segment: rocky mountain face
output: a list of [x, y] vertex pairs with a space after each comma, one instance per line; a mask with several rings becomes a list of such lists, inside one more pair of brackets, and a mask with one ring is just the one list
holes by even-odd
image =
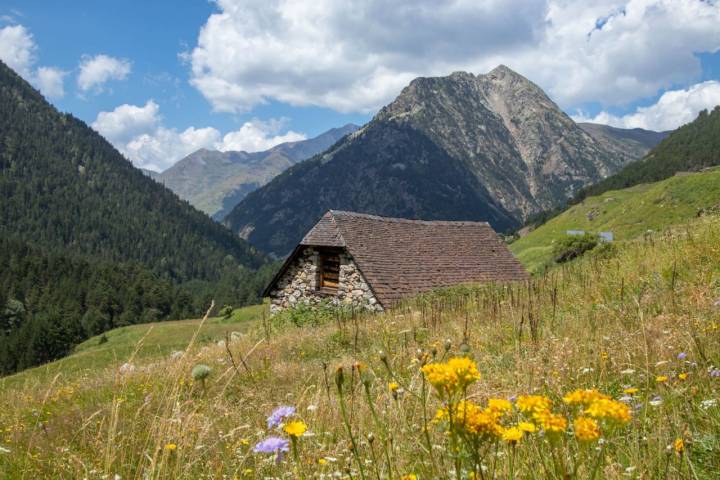
[[508, 230], [520, 224], [530, 215], [562, 204], [583, 186], [599, 181], [639, 157], [636, 151], [608, 147], [609, 140], [601, 141], [576, 124], [536, 85], [505, 66], [500, 66], [483, 76], [459, 71], [446, 77], [418, 78], [410, 83], [392, 103], [381, 109], [371, 122], [324, 153], [297, 165], [246, 197], [225, 219], [227, 225], [260, 248], [277, 255], [285, 255], [328, 208], [411, 218], [461, 220], [487, 220], [498, 230]]
[[266, 151], [249, 153], [242, 151], [234, 151], [222, 152], [214, 150], [201, 149], [187, 156], [168, 169], [159, 174], [153, 173], [149, 175], [172, 190], [182, 198], [189, 201], [192, 205], [217, 219], [221, 219], [250, 192], [265, 184], [279, 173], [298, 162], [324, 151], [346, 135], [359, 129], [356, 125], [349, 124], [342, 127], [332, 129], [316, 137], [307, 140], [280, 144]]
[[599, 143], [609, 151], [617, 155], [622, 155], [629, 156], [634, 159], [641, 158], [671, 133], [670, 131], [660, 132], [651, 131], [638, 128], [630, 129], [624, 129], [601, 124], [587, 123], [577, 123], [580, 127], [594, 138]]

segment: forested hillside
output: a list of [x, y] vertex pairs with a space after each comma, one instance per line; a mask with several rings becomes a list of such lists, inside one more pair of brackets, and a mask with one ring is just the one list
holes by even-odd
[[625, 188], [642, 183], [654, 182], [668, 178], [679, 172], [695, 171], [712, 166], [720, 165], [720, 106], [716, 106], [710, 113], [706, 110], [701, 111], [697, 119], [690, 123], [685, 125], [674, 131], [661, 142], [640, 161], [628, 165], [619, 172], [596, 184], [581, 190], [574, 201], [579, 201], [586, 197], [599, 195], [607, 191]]
[[200, 316], [214, 297], [217, 303], [236, 306], [259, 301], [259, 294], [272, 269], [262, 254], [135, 168], [103, 138], [76, 118], [56, 111], [42, 96], [0, 61], [0, 241], [0, 375], [63, 356], [78, 342], [113, 327], [150, 321]]
[[250, 246], [135, 168], [102, 137], [73, 116], [60, 113], [45, 101], [42, 96], [4, 64], [0, 64], [0, 211], [0, 234], [15, 233], [42, 247], [57, 247], [98, 259], [118, 261], [137, 261], [165, 277], [182, 281], [199, 278], [216, 279], [223, 265], [234, 264], [258, 267], [264, 258]]

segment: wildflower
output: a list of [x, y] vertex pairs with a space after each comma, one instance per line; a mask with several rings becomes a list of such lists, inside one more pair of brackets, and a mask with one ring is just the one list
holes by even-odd
[[600, 436], [600, 432], [598, 424], [594, 419], [587, 417], [582, 417], [582, 416], [575, 419], [573, 423], [575, 436], [580, 441], [588, 442], [597, 440]]
[[283, 430], [292, 437], [298, 437], [302, 435], [307, 429], [307, 425], [302, 421], [296, 420], [290, 422], [284, 426]]
[[683, 373], [685, 372], [678, 374], [678, 379], [683, 381], [687, 379], [688, 377], [688, 373]]
[[400, 480], [417, 480], [417, 475], [413, 474], [405, 474], [407, 475], [403, 475]]
[[431, 363], [424, 366], [421, 369], [427, 379], [436, 389], [440, 394], [447, 393], [450, 395], [456, 392], [464, 389], [471, 383], [480, 379], [480, 375], [477, 369], [475, 362], [468, 358], [464, 357], [456, 357], [449, 360], [445, 363]]
[[677, 454], [681, 454], [683, 453], [685, 449], [685, 444], [682, 438], [676, 438], [673, 444], [674, 449]]
[[539, 395], [522, 395], [517, 398], [516, 403], [517, 408], [523, 413], [530, 414], [549, 410], [553, 402], [547, 397]]
[[658, 406], [662, 404], [662, 400], [661, 397], [657, 396], [654, 396], [649, 402], [650, 405], [656, 407], [654, 406]]
[[622, 423], [626, 423], [630, 421], [631, 415], [629, 406], [619, 401], [604, 399], [599, 399], [591, 403], [589, 407], [585, 409], [585, 414], [597, 419], [606, 419]]
[[488, 400], [488, 409], [492, 410], [496, 412], [501, 413], [509, 412], [512, 410], [512, 406], [511, 402], [505, 399], [492, 398]]
[[319, 458], [318, 460], [318, 464], [320, 465], [324, 465], [327, 464], [327, 460], [324, 458]]
[[711, 378], [720, 378], [720, 369], [714, 368], [712, 368], [709, 373]]
[[518, 428], [522, 431], [526, 433], [532, 433], [536, 432], [537, 428], [533, 423], [529, 422], [519, 422], [518, 424]]
[[502, 439], [507, 442], [513, 445], [522, 439], [524, 432], [518, 427], [511, 427], [504, 430], [502, 434]]
[[[488, 409], [483, 409], [472, 401], [463, 401], [457, 403], [452, 420], [453, 427], [461, 429], [470, 434], [481, 436], [488, 435], [493, 435], [498, 437], [502, 435], [502, 426], [497, 422], [498, 418], [495, 411]], [[438, 410], [434, 421], [439, 421], [450, 420], [450, 413], [447, 407]]]
[[177, 445], [174, 443], [167, 443], [164, 447], [165, 450], [168, 451], [173, 451], [177, 449]]
[[680, 360], [685, 360], [687, 356], [688, 355], [684, 352], [680, 352], [677, 356], [677, 359]]
[[398, 389], [399, 389], [399, 384], [395, 382], [391, 382], [388, 384], [388, 388], [391, 393], [396, 394]]
[[557, 433], [564, 432], [567, 427], [567, 419], [563, 415], [550, 412], [551, 411], [543, 411], [535, 414], [535, 419], [539, 422], [541, 427], [548, 433]]
[[294, 414], [296, 411], [295, 407], [289, 406], [282, 406], [275, 409], [272, 413], [267, 419], [267, 424], [268, 428], [274, 428], [280, 425], [284, 419]]
[[714, 399], [708, 399], [700, 402], [700, 407], [705, 410], [716, 406], [718, 402]]
[[660, 375], [656, 377], [656, 382], [659, 383], [664, 383], [668, 381], [668, 377], [664, 375]]
[[563, 401], [568, 404], [581, 404], [586, 406], [590, 404], [594, 401], [600, 399], [609, 399], [610, 397], [601, 393], [595, 389], [579, 389], [565, 395], [563, 398]]
[[620, 373], [624, 375], [631, 375], [635, 373], [635, 370], [633, 369], [624, 369], [626, 370], [622, 370]]
[[276, 455], [276, 461], [280, 463], [284, 452], [288, 452], [289, 448], [289, 441], [286, 439], [278, 437], [268, 437], [255, 445], [253, 451], [256, 453], [272, 453]]
[[628, 395], [635, 395], [638, 391], [638, 389], [634, 387], [627, 387], [629, 388], [625, 388], [623, 392]]

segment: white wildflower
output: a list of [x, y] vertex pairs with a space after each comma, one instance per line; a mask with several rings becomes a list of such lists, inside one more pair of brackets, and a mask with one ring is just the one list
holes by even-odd
[[125, 362], [119, 369], [119, 373], [123, 374], [132, 372], [135, 370], [135, 366], [133, 364]]
[[717, 400], [715, 399], [708, 399], [700, 402], [700, 407], [705, 410], [716, 406], [717, 404]]
[[620, 373], [624, 375], [631, 375], [635, 373], [635, 370], [633, 369], [624, 369], [626, 370], [622, 370]]

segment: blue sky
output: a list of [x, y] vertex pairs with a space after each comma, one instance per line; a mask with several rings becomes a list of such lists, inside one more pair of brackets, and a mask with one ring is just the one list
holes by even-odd
[[539, 84], [572, 117], [620, 126], [669, 129], [693, 119], [698, 110], [720, 103], [720, 6], [715, 2], [695, 0], [646, 0], [571, 2], [556, 0], [373, 0], [340, 2], [336, 0], [250, 0], [121, 2], [75, 1], [71, 2], [3, 0], [0, 10], [0, 57], [45, 93], [59, 109], [73, 113], [97, 129], [137, 165], [160, 171], [198, 147], [261, 150], [281, 141], [302, 139], [349, 122], [363, 124], [417, 75], [446, 75], [458, 69], [482, 74], [502, 62]]

